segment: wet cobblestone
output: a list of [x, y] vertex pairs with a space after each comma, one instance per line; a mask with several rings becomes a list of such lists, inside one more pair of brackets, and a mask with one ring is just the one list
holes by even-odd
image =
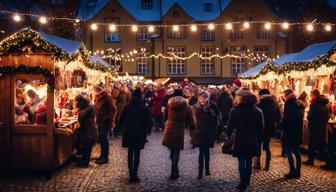
[[[227, 191], [235, 191], [235, 187], [239, 180], [237, 164], [237, 160], [231, 156], [222, 154], [220, 150], [220, 143], [211, 151], [211, 176], [206, 176], [201, 181], [197, 180], [198, 168], [198, 162], [197, 160], [198, 150], [191, 148], [188, 137], [185, 141], [185, 150], [182, 151], [179, 165], [181, 177], [175, 181], [168, 180], [170, 170], [170, 166], [168, 149], [161, 145], [162, 137], [162, 133], [158, 132], [152, 134], [148, 139], [149, 141], [146, 146], [141, 155], [141, 162], [139, 170], [139, 175], [141, 179], [141, 183], [137, 184], [128, 184], [127, 157], [127, 150], [121, 148], [121, 139], [114, 138], [110, 139], [110, 160], [108, 164], [102, 165], [97, 165], [91, 162], [89, 168], [84, 169], [76, 167], [75, 163], [70, 162], [55, 172], [50, 180], [46, 180], [42, 175], [16, 175], [2, 176], [0, 182], [0, 192], [19, 192], [24, 191], [31, 192], [35, 191], [42, 192], [47, 192], [54, 191], [61, 192], [90, 191], [94, 192], [103, 191], [111, 191], [115, 192], [124, 191], [191, 191], [195, 192], [200, 191], [208, 192]], [[302, 177], [297, 180], [286, 180], [282, 179], [283, 175], [288, 171], [287, 159], [279, 156], [280, 152], [280, 146], [278, 140], [273, 140], [271, 146], [273, 153], [270, 172], [258, 171], [253, 171], [251, 185], [246, 191], [315, 191], [336, 191], [336, 171], [327, 171], [314, 167], [303, 166], [302, 171]], [[96, 145], [93, 154], [93, 158], [97, 156], [99, 150]], [[322, 163], [317, 161], [317, 166]], [[303, 161], [307, 158], [303, 156]]]

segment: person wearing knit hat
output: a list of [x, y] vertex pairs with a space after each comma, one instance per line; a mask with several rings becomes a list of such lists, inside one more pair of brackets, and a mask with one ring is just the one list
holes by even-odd
[[236, 95], [239, 96], [244, 96], [242, 97], [247, 96], [253, 94], [250, 90], [249, 88], [243, 87], [241, 88], [237, 91], [236, 90]]
[[240, 80], [239, 79], [235, 79], [233, 82], [232, 86], [236, 88], [237, 90], [241, 88], [242, 84]]
[[267, 89], [260, 89], [258, 93], [259, 96], [266, 95], [270, 95], [270, 91]]
[[216, 103], [215, 103], [210, 100], [210, 95], [208, 91], [202, 91], [199, 95], [198, 101], [193, 107], [194, 114], [196, 122], [195, 130], [192, 130], [191, 134], [192, 136], [192, 142], [194, 146], [199, 148], [199, 170], [198, 179], [203, 179], [203, 172], [205, 168], [206, 175], [210, 175], [210, 148], [213, 148], [216, 139], [217, 133], [217, 128], [219, 127], [221, 119], [220, 120], [221, 115]]
[[100, 86], [95, 86], [94, 90], [96, 94], [100, 93], [105, 89]]

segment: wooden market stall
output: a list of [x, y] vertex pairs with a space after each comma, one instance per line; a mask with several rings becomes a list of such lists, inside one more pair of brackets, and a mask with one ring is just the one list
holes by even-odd
[[[106, 66], [94, 61], [87, 51], [82, 43], [64, 39], [38, 32], [26, 28], [19, 31], [0, 42], [0, 155], [0, 171], [20, 170], [34, 170], [50, 172], [63, 163], [74, 153], [74, 144], [76, 136], [76, 129], [79, 127], [76, 116], [70, 111], [66, 111], [61, 115], [58, 103], [58, 92], [74, 89], [83, 90], [85, 83], [87, 88], [87, 79], [92, 78], [98, 74], [112, 75], [113, 71]], [[61, 74], [69, 73], [72, 69], [70, 82], [65, 81], [66, 86], [61, 85], [63, 76]], [[81, 69], [81, 73], [75, 72]], [[84, 75], [90, 77], [83, 78]]]

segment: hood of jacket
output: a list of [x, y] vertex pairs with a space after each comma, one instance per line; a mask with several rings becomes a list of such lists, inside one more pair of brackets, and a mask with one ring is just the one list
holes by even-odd
[[176, 96], [169, 99], [168, 104], [170, 108], [174, 111], [180, 111], [187, 107], [187, 102], [185, 98], [180, 96]]
[[264, 103], [269, 104], [267, 103], [272, 103], [276, 102], [276, 97], [274, 95], [266, 94], [268, 95], [263, 95], [259, 97], [260, 103]]
[[317, 99], [317, 103], [323, 106], [325, 106], [325, 105], [329, 104], [329, 100], [327, 96], [325, 95], [320, 95]]
[[240, 103], [239, 102], [238, 106], [251, 106], [256, 105], [258, 100], [256, 96], [257, 95], [252, 94], [248, 94], [250, 95], [244, 96], [242, 97]]

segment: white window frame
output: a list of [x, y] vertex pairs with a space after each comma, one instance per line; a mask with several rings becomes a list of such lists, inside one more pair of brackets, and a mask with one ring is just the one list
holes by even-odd
[[235, 26], [234, 26], [230, 32], [229, 34], [229, 38], [232, 39], [242, 39], [244, 38], [244, 34], [239, 27]]
[[142, 0], [142, 9], [149, 10], [153, 9], [153, 0]]
[[201, 33], [201, 41], [215, 41], [215, 32], [213, 31], [206, 30], [202, 30]]
[[[167, 74], [170, 75], [182, 75], [186, 74], [186, 60], [175, 58], [171, 59], [167, 59]], [[176, 47], [170, 46], [168, 47], [167, 48], [167, 54], [168, 56], [172, 56], [172, 54], [177, 55], [175, 56], [185, 57], [186, 53], [186, 48], [184, 47]]]
[[[255, 46], [254, 51], [254, 53], [260, 55], [258, 56], [262, 56], [263, 54], [268, 57], [272, 56], [271, 55], [271, 46], [267, 46], [267, 45], [265, 46]], [[265, 60], [260, 60], [260, 62], [264, 61]]]
[[[215, 72], [215, 59], [213, 58], [211, 59], [201, 59], [201, 74], [204, 75], [213, 75]], [[209, 57], [215, 54], [215, 47], [213, 46], [202, 46], [201, 49], [201, 53], [202, 57]]]
[[[232, 59], [231, 57], [231, 71], [232, 75], [236, 75], [241, 73], [245, 71], [246, 69], [246, 58], [238, 58], [233, 57]], [[246, 54], [246, 49], [242, 46], [233, 46], [229, 48], [231, 49], [230, 50], [231, 54], [235, 55], [239, 55]]]
[[136, 62], [137, 74], [139, 74], [143, 75], [148, 74], [149, 70], [149, 63], [150, 59], [148, 58], [144, 58], [142, 57], [147, 57], [148, 55], [147, 53], [139, 52], [137, 54]]
[[270, 30], [265, 29], [264, 25], [260, 25], [258, 26], [257, 37], [259, 39], [266, 39], [270, 38], [271, 34], [270, 35]]
[[168, 27], [168, 38], [173, 39], [181, 39], [186, 38], [186, 27], [182, 26], [179, 27], [181, 28], [177, 31], [174, 31], [172, 27]]
[[119, 32], [118, 31], [114, 32], [112, 32], [106, 31], [105, 34], [105, 42], [121, 42], [121, 37]]
[[[120, 60], [118, 60], [112, 57], [106, 57], [108, 58], [104, 59], [108, 64], [118, 72], [122, 72], [122, 61]], [[121, 55], [121, 49], [120, 49], [115, 52], [108, 51], [109, 55], [108, 53], [108, 56], [114, 56]]]
[[137, 32], [137, 37], [136, 35], [137, 40], [142, 41], [148, 40], [149, 38], [149, 34], [147, 28], [140, 28], [139, 32]]

